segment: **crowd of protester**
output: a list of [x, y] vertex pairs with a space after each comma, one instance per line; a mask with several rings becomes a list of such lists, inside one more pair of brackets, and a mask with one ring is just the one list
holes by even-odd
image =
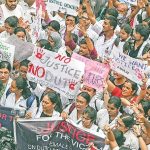
[[[28, 80], [27, 73], [30, 60], [26, 59], [20, 62], [14, 60], [13, 68], [9, 62], [5, 61], [0, 61], [0, 105], [6, 107], [23, 110], [25, 114], [25, 119], [35, 118], [60, 116], [64, 119], [70, 119], [76, 123], [82, 129], [98, 132], [101, 137], [105, 138], [105, 145], [104, 150], [150, 150], [150, 87], [149, 80], [146, 74], [143, 77], [141, 86], [125, 77], [117, 72], [110, 70], [109, 75], [106, 80], [103, 93], [89, 86], [82, 84], [76, 99], [69, 99], [58, 93], [49, 87], [45, 87]], [[150, 2], [147, 0], [138, 0], [136, 5], [131, 4], [124, 0], [111, 0], [105, 1], [81, 0], [79, 8], [77, 10], [78, 15], [74, 16], [66, 14], [62, 11], [56, 12], [51, 12], [49, 7], [42, 14], [41, 27], [38, 33], [38, 40], [32, 34], [34, 22], [36, 15], [36, 4], [35, 0], [23, 0], [18, 2], [17, 0], [6, 0], [0, 7], [0, 41], [5, 42], [11, 35], [15, 34], [20, 40], [32, 43], [39, 47], [71, 57], [73, 53], [77, 53], [82, 56], [103, 63], [109, 63], [109, 56], [116, 48], [125, 54], [136, 59], [140, 59], [148, 65], [147, 70], [149, 69], [150, 63]], [[97, 149], [91, 142], [88, 150]]]

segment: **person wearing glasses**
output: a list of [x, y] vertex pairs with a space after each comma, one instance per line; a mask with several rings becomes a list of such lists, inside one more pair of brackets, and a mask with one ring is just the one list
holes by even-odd
[[80, 127], [88, 131], [88, 130], [98, 132], [101, 137], [104, 138], [105, 136], [102, 130], [96, 125], [95, 124], [96, 119], [97, 115], [97, 113], [95, 109], [89, 106], [84, 110], [84, 111], [80, 121], [77, 123], [79, 126]]

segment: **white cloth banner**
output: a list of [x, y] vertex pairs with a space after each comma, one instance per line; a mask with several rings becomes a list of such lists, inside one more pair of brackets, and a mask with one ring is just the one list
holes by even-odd
[[47, 50], [36, 47], [35, 48], [34, 53], [33, 53], [31, 61], [32, 64], [30, 64], [27, 76], [29, 80], [43, 85], [47, 87], [49, 87], [59, 93], [71, 99], [75, 98], [78, 93], [80, 87], [80, 83], [82, 75], [84, 74], [84, 70], [85, 64], [79, 61], [72, 58], [67, 57]]
[[2, 42], [0, 42], [0, 61], [6, 61], [10, 62], [11, 66], [13, 66], [14, 55], [15, 51], [15, 47], [16, 46], [12, 45]]
[[53, 11], [61, 12], [67, 14], [74, 15], [72, 16], [77, 16], [77, 11], [76, 11], [79, 6], [80, 0], [47, 0], [47, 9]]
[[117, 49], [113, 51], [112, 50], [111, 56], [111, 60], [110, 64], [112, 69], [113, 70], [123, 75], [134, 82], [136, 82], [138, 84], [142, 84], [142, 79], [145, 71], [147, 67], [147, 64], [146, 64], [141, 60], [133, 58], [132, 58], [129, 56], [121, 52], [120, 53]]
[[9, 37], [6, 42], [15, 46], [15, 50], [14, 59], [18, 61], [22, 61], [22, 60], [26, 59], [32, 55], [34, 49], [34, 45], [32, 43], [26, 42], [23, 41], [19, 39], [16, 35], [13, 35]]

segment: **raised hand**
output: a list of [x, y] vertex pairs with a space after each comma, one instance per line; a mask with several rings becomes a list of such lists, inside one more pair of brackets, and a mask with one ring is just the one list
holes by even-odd
[[72, 32], [74, 30], [75, 26], [71, 25], [67, 25], [66, 30], [68, 32]]

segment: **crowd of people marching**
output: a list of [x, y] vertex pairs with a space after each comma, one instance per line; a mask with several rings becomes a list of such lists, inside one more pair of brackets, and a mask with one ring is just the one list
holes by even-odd
[[[92, 87], [82, 84], [79, 93], [75, 99], [69, 99], [56, 92], [49, 87], [45, 87], [28, 80], [27, 75], [30, 60], [26, 59], [22, 61], [14, 60], [13, 68], [9, 62], [5, 61], [0, 61], [0, 105], [16, 109], [25, 110], [25, 119], [35, 118], [60, 116], [64, 119], [70, 119], [82, 128], [93, 131], [98, 132], [101, 137], [105, 138], [105, 145], [104, 150], [150, 150], [150, 88], [148, 74], [143, 75], [142, 85], [139, 85], [121, 74], [110, 69], [109, 75], [106, 80], [103, 92], [100, 92]], [[103, 63], [109, 63], [109, 57], [112, 51], [118, 49], [123, 53], [135, 59], [140, 59], [147, 64], [147, 71], [150, 66], [150, 2], [147, 0], [138, 0], [136, 4], [132, 4], [127, 0], [109, 0], [103, 3], [97, 8], [98, 1], [88, 0], [80, 0], [80, 5], [77, 11], [78, 15], [74, 16], [67, 14], [61, 10], [52, 13], [51, 8], [47, 8], [42, 13], [41, 27], [38, 33], [38, 37], [32, 34], [34, 21], [36, 14], [36, 0], [23, 0], [18, 2], [17, 0], [6, 0], [0, 7], [0, 41], [5, 42], [11, 35], [15, 34], [20, 40], [33, 43], [37, 46], [66, 56], [71, 57], [73, 53], [77, 53], [82, 56]], [[88, 149], [97, 149], [91, 142]]]

